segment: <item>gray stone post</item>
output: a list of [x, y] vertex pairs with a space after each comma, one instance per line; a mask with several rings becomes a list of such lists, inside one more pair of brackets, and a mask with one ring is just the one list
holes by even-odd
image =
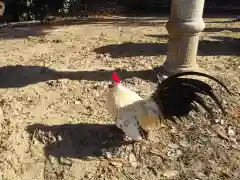
[[204, 4], [205, 0], [171, 0], [171, 14], [169, 19], [166, 24], [166, 28], [169, 34], [168, 49], [166, 62], [163, 65], [164, 70], [171, 74], [174, 74], [180, 72], [191, 70], [200, 71], [199, 67], [196, 60], [197, 53], [200, 33], [204, 30], [205, 24], [202, 17], [203, 13]]

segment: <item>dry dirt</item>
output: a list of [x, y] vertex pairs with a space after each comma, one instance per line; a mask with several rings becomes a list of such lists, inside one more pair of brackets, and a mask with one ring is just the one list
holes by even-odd
[[165, 28], [166, 18], [120, 18], [116, 17], [108, 18], [99, 17], [82, 20], [70, 20], [60, 21], [46, 25], [23, 25], [8, 27], [1, 27], [0, 32], [0, 99], [2, 111], [0, 122], [0, 180], [44, 180], [119, 179], [224, 179], [237, 180], [240, 175], [240, 127], [239, 123], [240, 115], [240, 63], [239, 52], [240, 23], [230, 18], [214, 18], [206, 19], [206, 29], [202, 34], [197, 58], [200, 65], [209, 72], [213, 73], [227, 85], [233, 93], [232, 98], [220, 89], [216, 91], [230, 114], [225, 118], [216, 112], [215, 124], [211, 123], [206, 115], [196, 115], [193, 121], [185, 121], [178, 125], [171, 124], [155, 133], [151, 141], [147, 141], [133, 145], [124, 143], [122, 139], [122, 134], [116, 130], [105, 107], [107, 86], [112, 71], [118, 69], [125, 85], [143, 95], [148, 94], [154, 88], [156, 81], [155, 75], [150, 69], [162, 64], [166, 57], [167, 43], [167, 33]]

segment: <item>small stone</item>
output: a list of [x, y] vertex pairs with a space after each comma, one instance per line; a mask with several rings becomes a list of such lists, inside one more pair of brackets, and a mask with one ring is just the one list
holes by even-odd
[[171, 150], [167, 152], [167, 156], [170, 157], [174, 157], [175, 156], [175, 152], [172, 150]]
[[195, 172], [195, 174], [198, 178], [202, 179], [202, 178], [206, 177], [204, 173], [200, 172]]
[[181, 141], [179, 142], [180, 146], [184, 147], [188, 147], [189, 145], [189, 143], [188, 142], [183, 140], [184, 141]]
[[228, 133], [230, 136], [234, 136], [235, 134], [235, 133], [231, 127], [228, 128]]
[[175, 127], [172, 127], [170, 131], [172, 133], [177, 133], [177, 131]]
[[81, 104], [81, 102], [79, 101], [75, 101], [76, 106], [77, 105]]
[[170, 178], [174, 177], [178, 175], [178, 171], [174, 170], [168, 170], [164, 172], [163, 175], [164, 176], [168, 178]]
[[102, 155], [109, 159], [112, 157], [111, 151], [110, 153], [106, 148], [105, 148], [101, 149], [101, 151]]
[[225, 106], [226, 105], [228, 104], [226, 100], [222, 100], [222, 102]]
[[135, 155], [132, 153], [130, 153], [129, 156], [129, 162], [132, 167], [136, 168], [137, 166], [137, 161]]
[[221, 125], [224, 125], [225, 123], [224, 119], [223, 121], [222, 119], [220, 122]]
[[118, 162], [111, 162], [110, 164], [118, 168], [121, 168], [122, 167], [122, 163]]
[[169, 147], [173, 149], [176, 149], [180, 147], [176, 144], [168, 144], [168, 148]]
[[237, 142], [236, 138], [231, 137], [230, 140], [231, 141], [236, 143]]
[[178, 149], [177, 151], [176, 149], [176, 156], [179, 157], [182, 155], [182, 151]]
[[232, 144], [231, 147], [235, 149], [240, 150], [240, 145], [238, 144]]
[[225, 68], [224, 64], [219, 64], [215, 65], [216, 68], [220, 70]]
[[227, 135], [225, 129], [224, 131], [224, 127], [216, 124], [217, 125], [212, 125], [212, 128], [220, 137], [228, 140], [229, 139]]
[[61, 136], [59, 135], [57, 135], [57, 141], [62, 141], [63, 140]]
[[112, 154], [110, 152], [106, 152], [105, 154], [108, 159], [112, 158]]
[[161, 77], [164, 79], [168, 78], [168, 76], [164, 75]]

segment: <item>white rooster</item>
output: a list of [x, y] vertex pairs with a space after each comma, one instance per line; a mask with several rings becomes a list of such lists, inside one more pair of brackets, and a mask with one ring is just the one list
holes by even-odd
[[217, 97], [214, 95], [213, 90], [207, 83], [196, 79], [185, 78], [181, 77], [187, 75], [192, 75], [206, 77], [218, 83], [230, 94], [231, 94], [227, 87], [221, 82], [212, 76], [198, 72], [185, 72], [176, 74], [167, 78], [161, 82], [158, 82], [158, 86], [154, 92], [145, 98], [140, 97], [138, 94], [123, 86], [116, 72], [113, 72], [112, 77], [112, 83], [109, 87], [108, 97], [107, 102], [108, 110], [112, 117], [115, 121], [118, 128], [122, 129], [125, 135], [136, 141], [142, 140], [142, 139], [147, 137], [147, 132], [151, 130], [158, 129], [161, 125], [162, 120], [167, 120], [165, 119], [176, 121], [175, 118], [188, 117], [190, 111], [200, 112], [198, 108], [197, 104], [201, 106], [212, 116], [213, 114], [211, 108], [207, 106], [202, 98], [197, 94], [208, 95], [215, 101], [222, 112], [226, 115], [225, 111]]

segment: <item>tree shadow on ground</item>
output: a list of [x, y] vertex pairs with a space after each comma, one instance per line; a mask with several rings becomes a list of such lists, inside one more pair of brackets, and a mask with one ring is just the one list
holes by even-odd
[[215, 56], [213, 55], [219, 56], [223, 55], [228, 56], [238, 56], [240, 55], [239, 46], [240, 48], [240, 43], [239, 38], [227, 37], [218, 36], [214, 37], [214, 36], [210, 38], [214, 40], [203, 40], [199, 42], [199, 55], [208, 56]]
[[204, 32], [214, 32], [227, 31], [236, 32], [240, 32], [240, 28], [216, 28], [212, 27], [210, 28], [206, 28], [205, 27]]
[[[74, 80], [81, 80], [102, 81], [106, 81], [111, 80], [111, 75], [113, 71], [102, 70], [94, 71], [75, 71], [77, 72], [69, 71], [58, 71], [51, 69], [47, 67], [39, 66], [27, 66], [17, 65], [15, 66], [8, 66], [0, 67], [0, 88], [18, 88], [26, 86], [31, 84], [35, 84], [41, 82], [45, 82], [51, 80], [65, 79]], [[152, 70], [134, 71], [127, 71], [119, 69], [115, 69], [123, 80], [128, 78], [137, 77], [154, 82], [157, 82], [157, 78]]]
[[[216, 21], [209, 21], [211, 22], [206, 21], [206, 23], [228, 23], [239, 22], [240, 20], [240, 19], [238, 16], [237, 18], [230, 20], [224, 20], [220, 21], [222, 20]], [[225, 16], [225, 18], [226, 18], [226, 17]]]
[[[47, 29], [47, 28], [39, 25], [30, 25], [28, 26], [24, 26], [12, 27], [10, 28], [6, 26], [7, 27], [0, 27], [0, 40], [3, 39], [13, 39], [26, 38], [30, 36], [43, 36], [47, 34]], [[48, 29], [48, 30], [52, 30], [50, 29]]]
[[77, 25], [96, 24], [106, 26], [106, 25], [115, 26], [152, 26], [156, 24], [161, 25], [165, 24], [166, 20], [167, 20], [166, 17], [134, 17], [128, 18], [124, 17], [114, 18], [103, 18], [99, 17], [99, 18], [90, 17], [88, 18], [72, 18], [61, 20], [55, 20], [47, 23], [33, 22], [26, 22], [10, 23], [10, 25], [1, 25], [0, 28], [0, 39], [7, 39], [26, 38], [29, 36], [40, 36], [47, 35], [49, 31], [59, 28], [57, 27], [66, 26]]
[[103, 155], [102, 148], [112, 148], [112, 149], [120, 147], [125, 144], [131, 144], [131, 142], [124, 141], [124, 133], [120, 130], [113, 124], [93, 124], [82, 123], [78, 124], [71, 124], [53, 125], [37, 124], [29, 125], [26, 129], [28, 133], [32, 136], [32, 139], [35, 138], [42, 143], [45, 144], [45, 148], [44, 148], [46, 156], [50, 155], [59, 158], [63, 157], [68, 158], [86, 158], [90, 156], [93, 157], [98, 157]]
[[[153, 43], [149, 42], [151, 43], [133, 43], [113, 44], [104, 46], [97, 48], [94, 50], [96, 53], [103, 54], [107, 53], [111, 55], [112, 58], [126, 57], [143, 56], [154, 56], [165, 55], [167, 52], [167, 44], [165, 43]], [[200, 56], [204, 56], [225, 55], [234, 56], [239, 54], [239, 47], [240, 43], [238, 38], [231, 38], [215, 37], [216, 41], [210, 40], [203, 40], [199, 42], [199, 46], [198, 55]], [[147, 35], [149, 36], [159, 38], [166, 38], [166, 35]]]
[[95, 52], [101, 54], [109, 53], [110, 54], [112, 58], [126, 57], [145, 56], [155, 56], [162, 55], [166, 54], [167, 50], [167, 44], [163, 43], [125, 43], [121, 44], [113, 44], [105, 46], [100, 47], [95, 49]]

